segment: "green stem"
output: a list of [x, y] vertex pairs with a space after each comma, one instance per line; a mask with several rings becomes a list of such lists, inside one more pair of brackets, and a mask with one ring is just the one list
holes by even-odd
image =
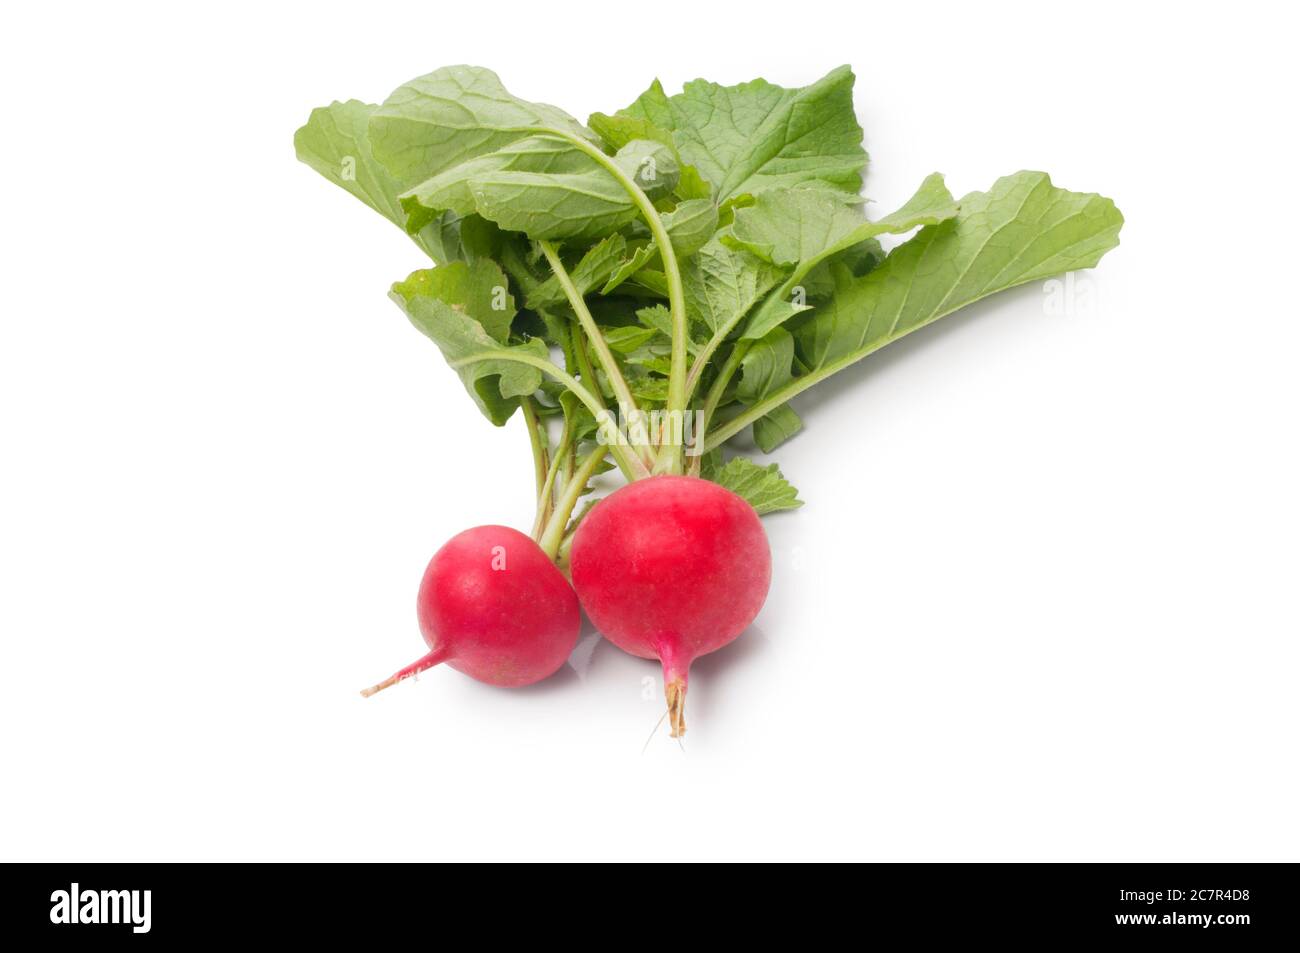
[[[702, 410], [701, 437], [704, 441], [705, 452], [723, 441], [719, 440], [712, 443], [707, 439], [713, 415], [731, 378], [739, 367], [748, 349], [750, 341], [741, 340], [736, 343], [726, 361], [720, 370], [708, 393]], [[731, 433], [738, 432], [734, 429]]]
[[544, 527], [552, 512], [553, 498], [553, 488], [562, 463], [568, 456], [571, 445], [573, 433], [570, 419], [566, 416], [560, 439], [543, 480], [539, 487], [537, 509], [532, 535], [535, 540], [539, 540]]
[[587, 484], [606, 455], [607, 449], [603, 447], [598, 447], [585, 456], [568, 482], [539, 541], [539, 545], [546, 554], [554, 560], [558, 553], [565, 534], [568, 521]]
[[592, 383], [592, 392], [603, 402], [603, 394], [600, 389], [599, 381], [592, 366], [585, 342], [585, 336], [574, 336], [572, 340], [575, 354], [578, 362], [579, 372], [583, 381]]
[[582, 519], [589, 510], [585, 510], [582, 514], [568, 525], [561, 540], [556, 559], [557, 566], [567, 572], [571, 548]]
[[[666, 406], [668, 411], [685, 412], [687, 400], [686, 382], [687, 372], [687, 320], [681, 274], [670, 238], [657, 211], [648, 196], [624, 170], [599, 148], [582, 138], [564, 131], [549, 129], [529, 131], [560, 138], [586, 154], [607, 170], [626, 191], [642, 215], [659, 250], [667, 284], [672, 328], [668, 399]], [[681, 473], [681, 446], [663, 448], [670, 472]]]
[[568, 453], [561, 459], [556, 479], [556, 484], [553, 489], [552, 511], [554, 503], [554, 498], [558, 496], [561, 487], [566, 486], [574, 468], [576, 442], [571, 442]]
[[[718, 329], [699, 353], [692, 365], [687, 384], [688, 401], [693, 395], [696, 387], [715, 351], [743, 319], [753, 311], [738, 316]], [[705, 428], [721, 393], [752, 344], [752, 340], [743, 338], [736, 343], [733, 355], [736, 359], [735, 366], [729, 362], [719, 377], [720, 385], [716, 382], [710, 396], [714, 396], [713, 404], [705, 414]], [[763, 303], [788, 298], [801, 280], [805, 277], [811, 266], [800, 264], [778, 289], [767, 297]]]
[[532, 273], [523, 260], [516, 245], [511, 242], [505, 242], [501, 249], [500, 261], [505, 270], [519, 285], [522, 291], [527, 295], [541, 283]]
[[526, 397], [521, 400], [521, 408], [528, 428], [535, 469], [536, 490], [540, 498], [543, 487], [548, 466], [547, 459], [547, 450], [543, 443], [542, 436], [543, 432], [536, 411], [536, 403], [532, 397]]
[[[504, 361], [523, 364], [534, 367], [564, 385], [591, 411], [598, 421], [607, 416], [608, 412], [601, 402], [577, 380], [550, 361], [532, 354], [503, 350], [477, 352], [448, 363], [454, 369], [485, 361]], [[607, 446], [629, 481], [649, 476], [649, 471], [639, 457], [628, 452], [628, 447], [621, 445], [615, 437]]]
[[538, 241], [539, 245], [589, 340], [619, 402], [621, 411], [639, 414], [639, 408], [604, 337], [591, 314], [582, 295], [573, 283], [553, 245], [547, 241]]
[[575, 533], [573, 530], [566, 534], [562, 540], [555, 559], [558, 568], [567, 575], [569, 575], [569, 566], [571, 549]]
[[798, 386], [779, 395], [758, 403], [730, 420], [716, 432], [707, 437], [704, 446], [706, 452], [718, 446], [747, 426], [783, 404], [796, 394], [817, 381], [813, 380], [802, 386]]
[[779, 407], [807, 389], [872, 354], [920, 326], [931, 323], [956, 309], [938, 312], [925, 323], [882, 338], [816, 370], [797, 377], [727, 422], [719, 431], [705, 439], [705, 450], [713, 449], [755, 421]]
[[704, 371], [717, 348], [722, 344], [728, 334], [734, 326], [734, 322], [718, 330], [703, 347], [697, 355], [688, 375], [686, 388], [688, 403], [692, 397]]
[[[591, 384], [591, 393], [604, 405], [604, 396], [601, 392], [601, 385], [591, 364], [591, 356], [586, 348], [588, 340], [595, 349], [621, 408], [627, 408], [627, 412], [640, 416], [641, 410], [632, 396], [632, 391], [621, 373], [608, 344], [586, 304], [549, 242], [538, 242], [564, 292], [577, 316], [584, 334], [573, 334], [573, 351], [577, 356], [578, 373]], [[636, 449], [636, 455], [647, 468], [654, 464], [654, 455], [647, 449]]]

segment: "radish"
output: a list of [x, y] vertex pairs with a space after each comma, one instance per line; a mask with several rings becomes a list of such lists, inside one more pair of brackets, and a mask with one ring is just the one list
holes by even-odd
[[[443, 661], [489, 684], [526, 685], [558, 669], [577, 640], [581, 604], [607, 638], [632, 654], [661, 660], [673, 736], [681, 736], [689, 664], [737, 637], [759, 612], [770, 584], [771, 556], [759, 517], [804, 505], [776, 462], [757, 463], [731, 441], [741, 436], [767, 455], [804, 426], [790, 401], [901, 338], [996, 292], [1096, 265], [1117, 242], [1124, 218], [1110, 198], [1058, 188], [1044, 172], [1021, 171], [957, 199], [935, 172], [895, 211], [870, 219], [860, 192], [867, 158], [852, 101], [853, 72], [842, 65], [807, 87], [785, 89], [763, 80], [725, 87], [699, 79], [671, 96], [657, 82], [628, 108], [580, 121], [556, 107], [515, 97], [490, 69], [462, 65], [441, 68], [400, 86], [380, 106], [349, 99], [316, 109], [295, 136], [296, 153], [306, 163], [401, 228], [432, 261], [392, 286], [390, 296], [414, 327], [434, 343], [481, 414], [496, 427], [522, 416], [532, 456], [535, 543], [505, 527], [481, 527], [456, 537], [432, 560], [421, 589], [418, 614], [430, 652], [365, 695]], [[616, 466], [629, 484], [593, 506], [579, 507], [601, 473]], [[559, 572], [568, 561], [577, 595]], [[491, 565], [499, 548], [510, 568]]]
[[510, 688], [528, 685], [550, 676], [564, 664], [576, 644], [582, 620], [578, 600], [567, 580], [533, 539], [507, 526], [489, 525], [469, 529], [453, 537], [432, 558], [422, 579], [417, 600], [417, 614], [422, 634], [430, 652], [383, 681], [361, 692], [366, 697], [443, 662], [478, 681]]
[[604, 636], [630, 654], [662, 661], [672, 737], [679, 737], [685, 731], [684, 710], [689, 668], [694, 659], [725, 646], [742, 633], [758, 614], [768, 591], [771, 575], [770, 549], [756, 510], [743, 498], [716, 483], [695, 477], [660, 475], [629, 483], [598, 503], [578, 526], [571, 550], [571, 573], [582, 607]]

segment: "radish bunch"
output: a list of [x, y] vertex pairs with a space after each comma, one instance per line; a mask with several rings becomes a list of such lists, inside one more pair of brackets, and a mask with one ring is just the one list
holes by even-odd
[[[744, 435], [765, 455], [803, 429], [792, 398], [909, 333], [997, 291], [1096, 264], [1117, 242], [1123, 219], [1109, 198], [1057, 188], [1043, 172], [1019, 172], [956, 199], [936, 172], [897, 210], [869, 219], [860, 192], [867, 159], [852, 102], [853, 73], [842, 66], [806, 88], [783, 88], [760, 80], [729, 87], [696, 80], [671, 97], [657, 81], [629, 106], [580, 121], [555, 107], [517, 98], [488, 69], [455, 65], [415, 78], [378, 105], [349, 100], [316, 109], [294, 138], [299, 158], [403, 229], [429, 262], [392, 286], [390, 295], [415, 327], [433, 341], [482, 415], [497, 427], [521, 416], [531, 450], [536, 513], [529, 535], [501, 526], [481, 526], [457, 535], [433, 556], [420, 587], [416, 613], [429, 652], [363, 694], [369, 694], [442, 662], [488, 684], [520, 687], [561, 668], [577, 639], [581, 607], [608, 640], [633, 655], [660, 661], [672, 735], [681, 735], [690, 663], [740, 636], [761, 609], [771, 581], [771, 554], [759, 517], [803, 503], [775, 463], [757, 464], [732, 439]], [[594, 505], [582, 502], [615, 467], [627, 484]]]

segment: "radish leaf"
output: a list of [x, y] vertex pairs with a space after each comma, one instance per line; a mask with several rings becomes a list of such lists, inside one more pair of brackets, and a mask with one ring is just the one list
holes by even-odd
[[759, 515], [799, 508], [804, 502], [798, 499], [798, 491], [785, 479], [776, 463], [760, 466], [743, 457], [734, 457], [724, 465], [719, 466], [715, 455], [710, 454], [701, 470], [702, 476], [725, 487], [745, 499]]
[[569, 115], [556, 107], [524, 101], [510, 94], [493, 71], [480, 67], [451, 65], [405, 83], [387, 98], [370, 120], [369, 135], [374, 155], [395, 179], [408, 183], [420, 182], [458, 164], [501, 149], [539, 129], [552, 128], [591, 139], [591, 133]]
[[[796, 355], [809, 370], [789, 379], [710, 436], [711, 443], [721, 441], [815, 384], [912, 331], [997, 291], [1071, 270], [1095, 266], [1105, 252], [1116, 246], [1123, 218], [1112, 201], [1095, 194], [1076, 193], [1054, 187], [1044, 172], [1021, 172], [998, 180], [989, 192], [968, 194], [961, 201], [957, 217], [923, 229], [861, 279], [841, 265], [835, 273], [836, 291], [795, 333]], [[746, 358], [759, 366], [784, 360], [784, 341], [764, 338], [756, 343]]]
[[852, 102], [853, 72], [844, 65], [808, 87], [788, 90], [762, 80], [726, 87], [702, 80], [686, 83], [681, 94], [668, 97], [657, 80], [633, 104], [614, 117], [592, 116], [592, 122], [608, 133], [610, 121], [631, 118], [670, 134], [684, 162], [694, 166], [712, 186], [718, 203], [738, 195], [818, 181], [854, 194], [861, 188], [861, 174], [867, 159]]
[[876, 221], [866, 221], [858, 208], [846, 205], [823, 191], [802, 189], [766, 193], [758, 197], [752, 207], [737, 210], [731, 231], [722, 238], [725, 243], [741, 247], [777, 264], [794, 268], [780, 290], [768, 299], [747, 324], [743, 337], [757, 340], [797, 312], [789, 306], [790, 293], [818, 264], [886, 233], [903, 233], [923, 225], [935, 225], [956, 216], [959, 208], [944, 184], [942, 176], [936, 173], [928, 177], [914, 196], [901, 209]]
[[[509, 358], [518, 353], [534, 361], [546, 361], [549, 356], [544, 342], [538, 337], [512, 347], [501, 342], [499, 321], [494, 336], [476, 316], [495, 311], [494, 291], [484, 282], [485, 274], [473, 274], [463, 263], [412, 273], [406, 280], [394, 284], [390, 295], [417, 328], [434, 342], [448, 361], [454, 364], [468, 392], [485, 416], [498, 426], [505, 424], [518, 405], [518, 398], [534, 393], [541, 385], [542, 373], [534, 363], [520, 363]], [[513, 315], [513, 301], [506, 306], [509, 314]], [[485, 268], [496, 269], [494, 264], [484, 261]], [[497, 269], [502, 287], [506, 282]]]
[[[374, 157], [368, 139], [367, 129], [371, 117], [378, 107], [351, 99], [313, 110], [307, 123], [294, 134], [296, 156], [330, 181], [344, 189], [399, 227], [405, 227], [406, 215], [399, 202], [400, 185]], [[441, 264], [462, 258], [457, 216], [436, 216], [430, 215], [412, 235], [413, 240], [436, 262]]]

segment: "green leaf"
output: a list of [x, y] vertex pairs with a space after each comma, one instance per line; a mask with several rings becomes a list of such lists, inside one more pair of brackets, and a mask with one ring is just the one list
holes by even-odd
[[688, 201], [696, 199], [712, 199], [712, 187], [703, 177], [695, 165], [683, 164], [674, 194], [680, 201]]
[[[626, 254], [627, 242], [621, 235], [612, 235], [602, 240], [587, 250], [579, 261], [570, 271], [570, 277], [580, 294], [585, 295], [605, 284], [623, 261]], [[529, 308], [536, 310], [567, 304], [567, 299], [558, 279], [554, 274], [526, 293], [526, 303]]]
[[462, 217], [452, 212], [444, 212], [421, 228], [416, 235], [410, 235], [430, 256], [440, 266], [454, 261], [471, 259], [481, 253], [474, 240], [480, 229], [488, 224], [475, 215]]
[[733, 224], [722, 240], [733, 247], [741, 248], [782, 267], [798, 266], [803, 275], [820, 261], [880, 234], [905, 232], [922, 225], [932, 225], [957, 215], [958, 206], [944, 184], [942, 175], [936, 173], [927, 177], [918, 190], [900, 209], [874, 222], [866, 220], [860, 206], [845, 204], [824, 190], [796, 189], [765, 193], [756, 197], [753, 205], [736, 210]]
[[[677, 184], [680, 173], [680, 165], [673, 148], [652, 140], [634, 140], [619, 148], [614, 155], [615, 160], [649, 198], [655, 199], [670, 195]], [[599, 169], [603, 174], [608, 175], [605, 169]]]
[[752, 429], [755, 443], [763, 453], [770, 453], [777, 447], [797, 434], [803, 427], [802, 421], [789, 405], [781, 405], [766, 415], [754, 421]]
[[781, 280], [781, 270], [745, 251], [726, 247], [715, 236], [682, 265], [683, 292], [688, 313], [691, 317], [704, 323], [715, 333], [722, 329], [725, 335], [762, 297]]
[[602, 333], [612, 351], [619, 354], [629, 354], [646, 344], [658, 334], [657, 329], [630, 325], [604, 329]]
[[742, 336], [748, 339], [759, 339], [799, 310], [790, 311], [790, 294], [818, 264], [886, 233], [902, 233], [924, 225], [934, 225], [957, 216], [959, 207], [944, 184], [942, 176], [936, 173], [929, 176], [911, 199], [895, 212], [876, 221], [865, 221], [859, 209], [837, 201], [824, 191], [800, 189], [766, 193], [757, 197], [754, 205], [736, 211], [734, 224], [721, 240], [781, 266], [795, 268], [778, 293], [772, 296], [750, 319]]
[[[646, 347], [634, 357], [628, 360], [638, 360], [651, 366], [659, 366], [657, 361], [642, 360], [643, 352], [650, 352], [665, 359], [662, 368], [663, 373], [668, 373], [667, 359], [671, 352], [672, 322], [669, 309], [661, 303], [636, 310], [636, 316], [641, 326], [653, 330], [655, 336], [649, 340]], [[687, 341], [687, 351], [689, 355], [694, 355], [699, 351], [700, 343], [689, 335]]]
[[776, 330], [793, 316], [811, 309], [812, 305], [806, 303], [803, 295], [788, 297], [781, 293], [784, 287], [768, 297], [757, 310], [752, 313], [741, 338], [752, 340], [757, 336], [760, 340]]
[[408, 230], [418, 229], [447, 209], [463, 216], [477, 210], [471, 186], [476, 177], [503, 171], [520, 171], [542, 173], [581, 172], [590, 170], [593, 164], [591, 159], [563, 140], [538, 136], [528, 136], [511, 143], [499, 150], [474, 158], [445, 170], [403, 193], [399, 198]]
[[665, 337], [671, 338], [672, 332], [672, 323], [671, 314], [668, 308], [661, 304], [640, 309], [636, 312], [637, 318], [643, 325], [656, 331]]
[[[850, 192], [859, 192], [867, 155], [861, 147], [862, 132], [854, 113], [852, 99], [853, 74], [847, 66], [838, 68], [807, 88], [785, 89], [760, 79], [728, 88], [701, 80], [687, 83], [681, 93], [669, 98], [657, 80], [629, 107], [617, 116], [643, 121], [648, 127], [669, 132], [684, 162], [694, 166], [712, 186], [718, 204], [739, 194], [754, 194], [816, 180]], [[597, 124], [606, 117], [592, 117]]]
[[[709, 241], [717, 227], [718, 219], [718, 209], [707, 199], [681, 201], [673, 210], [660, 215], [679, 260], [679, 266], [705, 244]], [[651, 241], [635, 248], [632, 254], [617, 267], [601, 291], [607, 295], [659, 257], [655, 241]]]
[[[621, 184], [594, 160], [584, 156], [586, 167], [582, 172], [544, 173], [506, 170], [486, 172], [475, 176], [468, 183], [478, 213], [507, 230], [522, 232], [535, 239], [595, 240], [615, 232], [638, 218], [640, 213]], [[639, 140], [624, 147], [613, 159], [651, 195], [670, 191], [676, 181], [677, 167], [667, 147]]]
[[624, 114], [608, 115], [596, 112], [588, 118], [588, 127], [596, 133], [610, 150], [617, 151], [634, 140], [648, 140], [658, 142], [675, 150], [676, 148], [671, 132], [657, 126], [646, 119]]
[[679, 259], [689, 257], [710, 240], [718, 226], [718, 210], [708, 198], [682, 201], [673, 210], [660, 215], [674, 250]]
[[[370, 118], [379, 107], [350, 99], [313, 110], [306, 124], [296, 131], [294, 140], [297, 157], [330, 181], [344, 189], [399, 227], [405, 227], [405, 215], [397, 198], [403, 188], [373, 156], [367, 133]], [[411, 238], [434, 260], [440, 264], [462, 258], [458, 219], [453, 216], [439, 218], [431, 216]]]
[[[538, 316], [542, 322], [544, 330], [543, 336], [548, 343], [558, 348], [562, 352], [564, 369], [571, 375], [576, 377], [583, 372], [577, 357], [572, 332], [583, 333], [570, 318], [548, 311], [539, 312]], [[554, 381], [546, 380], [542, 383], [544, 388], [554, 385], [558, 393], [565, 393], [564, 385]]]
[[470, 66], [450, 66], [409, 81], [389, 96], [370, 119], [369, 135], [375, 157], [398, 182], [418, 183], [458, 164], [501, 149], [542, 127], [590, 138], [592, 134], [568, 114], [553, 106], [524, 101], [510, 94], [492, 70]]
[[625, 260], [618, 266], [602, 289], [601, 293], [606, 295], [631, 278], [643, 268], [653, 259], [657, 258], [658, 250], [652, 240], [635, 248], [632, 255]]
[[660, 142], [671, 149], [682, 170], [673, 194], [681, 201], [711, 198], [712, 188], [696, 167], [683, 163], [671, 133], [645, 120], [625, 115], [608, 116], [597, 112], [589, 118], [588, 123], [610, 150], [617, 151], [632, 141], [639, 139]]
[[794, 337], [782, 327], [775, 327], [755, 346], [750, 348], [741, 361], [741, 377], [736, 397], [748, 404], [757, 403], [771, 393], [786, 385], [791, 380], [794, 355]]
[[633, 284], [648, 291], [654, 296], [660, 298], [668, 298], [667, 278], [662, 270], [646, 267], [637, 271], [633, 278]]
[[305, 125], [296, 131], [294, 141], [297, 157], [330, 181], [346, 190], [395, 224], [403, 226], [405, 217], [397, 200], [397, 183], [374, 158], [369, 147], [366, 132], [371, 115], [378, 107], [355, 100], [349, 100], [314, 109]]
[[[629, 388], [638, 401], [648, 404], [661, 404], [666, 401], [668, 394], [668, 381], [666, 377], [646, 374], [640, 375], [628, 374], [628, 380]], [[644, 405], [641, 409], [647, 409]]]
[[[963, 196], [958, 216], [938, 225], [926, 226], [864, 277], [856, 279], [844, 265], [834, 269], [838, 287], [833, 297], [795, 330], [796, 351], [806, 370], [724, 425], [711, 439], [718, 442], [815, 384], [903, 336], [992, 293], [1068, 271], [1095, 266], [1105, 252], [1117, 245], [1123, 218], [1111, 200], [1092, 193], [1077, 193], [1054, 187], [1044, 172], [1022, 172], [998, 180], [988, 192]], [[750, 353], [770, 347], [766, 338], [756, 343]]]
[[480, 259], [471, 264], [456, 262], [433, 269], [426, 269], [414, 272], [404, 281], [394, 286], [394, 290], [405, 300], [420, 296], [434, 297], [477, 321], [492, 339], [502, 344], [507, 343], [513, 319], [517, 312], [513, 296], [509, 294], [506, 275], [494, 261]]
[[[465, 288], [476, 287], [473, 282], [437, 279], [439, 268], [415, 272], [404, 281], [394, 284], [390, 296], [400, 306], [417, 329], [434, 341], [447, 361], [454, 364], [470, 358], [479, 358], [455, 368], [467, 390], [486, 417], [499, 427], [506, 422], [519, 404], [519, 398], [534, 393], [542, 383], [542, 372], [533, 366], [506, 359], [506, 355], [517, 353], [544, 360], [549, 357], [545, 342], [535, 338], [522, 345], [506, 346], [499, 342], [469, 312], [469, 307], [456, 299]], [[441, 293], [450, 293], [451, 301], [441, 297]]]
[[719, 468], [715, 462], [701, 470], [705, 478], [723, 486], [745, 499], [759, 515], [798, 508], [804, 504], [798, 497], [798, 491], [785, 479], [776, 463], [760, 466], [743, 457], [734, 457]]
[[592, 413], [571, 391], [563, 390], [559, 393], [557, 400], [572, 432], [575, 443], [595, 438], [598, 425]]
[[605, 174], [594, 172], [589, 173], [558, 175], [518, 172], [504, 172], [476, 178], [471, 185], [479, 213], [510, 231], [520, 231], [537, 240], [592, 240], [609, 235], [633, 221], [637, 212], [620, 185]]

